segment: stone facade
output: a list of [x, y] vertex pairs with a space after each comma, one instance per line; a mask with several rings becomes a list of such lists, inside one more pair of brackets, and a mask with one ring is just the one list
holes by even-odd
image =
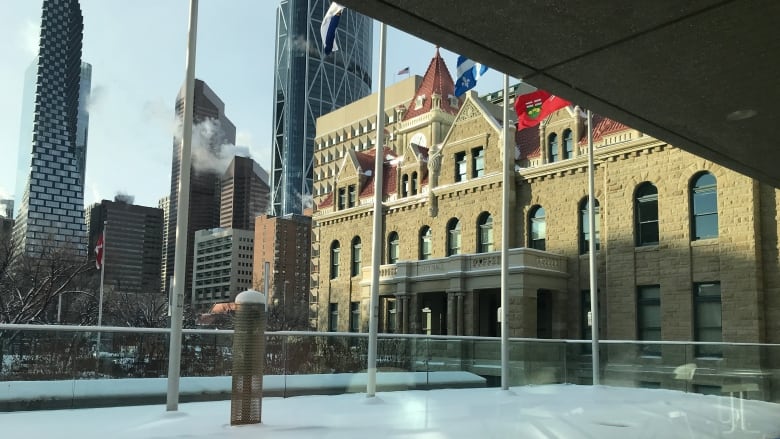
[[[502, 218], [501, 108], [469, 94], [453, 118], [438, 118], [446, 134], [430, 148], [418, 148], [410, 139], [419, 126], [405, 132], [402, 120], [394, 137], [385, 144], [382, 243], [380, 274], [379, 329], [386, 332], [497, 336], [500, 330], [496, 317], [499, 304], [501, 232], [506, 224], [509, 235], [509, 336], [589, 340], [589, 259], [583, 229], [587, 230], [583, 207], [588, 195], [587, 116], [575, 105], [557, 111], [536, 127], [514, 133], [517, 147], [509, 219]], [[596, 255], [600, 338], [613, 340], [720, 341], [731, 343], [780, 343], [780, 290], [777, 190], [607, 118], [595, 116], [593, 122], [598, 251]], [[335, 188], [354, 184], [362, 196], [355, 204], [339, 204], [333, 195], [324, 199], [313, 216], [315, 243], [314, 264], [320, 271], [312, 287], [319, 303], [318, 330], [367, 331], [371, 280], [371, 248], [374, 201], [370, 173], [364, 172], [376, 153], [368, 151], [346, 160], [333, 178]], [[637, 357], [633, 362], [664, 369], [697, 360], [700, 386], [724, 384], [723, 378], [706, 378], [725, 367], [750, 369], [774, 359], [769, 353], [747, 347], [727, 348], [705, 355], [683, 344], [643, 356], [645, 347], [608, 346], [607, 353]], [[530, 215], [544, 208], [543, 250], [532, 249]], [[639, 219], [639, 188], [654, 187], [655, 217]], [[606, 366], [615, 381], [636, 380], [636, 370], [622, 370], [611, 360]], [[404, 176], [415, 172], [420, 176], [420, 187], [414, 194], [404, 188]], [[714, 236], [696, 237], [693, 228], [713, 223]], [[714, 182], [702, 199], [697, 194], [699, 177]], [[641, 296], [647, 290], [660, 292], [645, 305]], [[489, 244], [485, 245], [486, 217], [493, 228]], [[650, 227], [651, 241], [638, 235], [641, 227]], [[667, 379], [652, 375], [643, 379], [652, 385]], [[702, 213], [703, 205], [716, 202], [713, 212]], [[425, 123], [433, 124], [436, 112], [432, 109]], [[459, 245], [451, 245], [454, 233], [459, 234]], [[430, 229], [430, 252], [424, 234]], [[718, 291], [710, 297], [698, 291]], [[759, 371], [749, 379], [761, 380]]]

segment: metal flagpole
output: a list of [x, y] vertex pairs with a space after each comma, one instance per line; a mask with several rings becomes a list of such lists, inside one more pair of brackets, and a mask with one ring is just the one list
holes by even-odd
[[588, 158], [588, 189], [589, 193], [588, 200], [589, 265], [590, 285], [591, 319], [592, 345], [592, 363], [593, 385], [600, 385], [599, 368], [599, 324], [596, 261], [595, 208], [594, 171], [593, 137], [592, 134], [592, 113], [588, 109], [587, 114]]
[[502, 196], [502, 233], [501, 256], [501, 359], [501, 390], [508, 390], [509, 386], [508, 367], [508, 339], [509, 335], [508, 318], [508, 284], [508, 270], [509, 226], [511, 186], [514, 181], [514, 142], [510, 141], [509, 122], [509, 79], [508, 75], [504, 73], [503, 96], [503, 128], [502, 133], [504, 152], [504, 160]]
[[183, 98], [184, 102], [184, 114], [182, 130], [182, 142], [180, 152], [180, 170], [178, 186], [176, 242], [175, 249], [173, 291], [171, 295], [171, 313], [169, 353], [167, 397], [167, 411], [177, 411], [178, 407], [182, 333], [183, 307], [186, 267], [188, 215], [190, 184], [194, 83], [198, 5], [198, 0], [190, 0], [190, 7], [185, 86]]
[[[106, 249], [107, 225], [108, 221], [104, 219], [102, 237], [103, 244], [102, 242], [101, 265], [100, 285], [99, 294], [99, 299], [98, 320], [97, 325], [98, 327], [102, 326], [103, 303], [104, 291], [105, 264], [106, 258]], [[97, 356], [100, 357], [101, 339], [102, 331], [99, 330], [97, 336]]]
[[374, 181], [374, 196], [372, 262], [372, 273], [369, 322], [369, 330], [367, 378], [367, 397], [374, 397], [376, 390], [376, 367], [379, 300], [379, 271], [382, 253], [383, 187], [384, 137], [385, 121], [385, 83], [386, 43], [386, 23], [380, 23], [380, 35], [377, 110], [375, 158]]

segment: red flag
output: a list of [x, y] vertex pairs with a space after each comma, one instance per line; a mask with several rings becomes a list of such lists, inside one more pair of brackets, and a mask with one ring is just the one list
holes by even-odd
[[550, 94], [543, 90], [539, 90], [519, 96], [515, 99], [515, 109], [518, 117], [517, 130], [521, 130], [525, 128], [532, 127], [540, 123], [543, 118], [558, 110], [571, 104], [571, 102]]
[[104, 254], [104, 235], [105, 234], [101, 233], [95, 247], [96, 260], [95, 262], [97, 270], [101, 268], [103, 264]]

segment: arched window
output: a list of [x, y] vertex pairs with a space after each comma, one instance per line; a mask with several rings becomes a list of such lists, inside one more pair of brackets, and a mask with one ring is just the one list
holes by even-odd
[[398, 261], [399, 255], [399, 235], [395, 232], [391, 232], [388, 236], [388, 247], [387, 264], [394, 264]]
[[405, 197], [408, 196], [409, 192], [409, 179], [407, 174], [403, 174], [405, 175], [402, 175], [401, 184], [401, 197]]
[[361, 266], [361, 250], [362, 246], [360, 236], [355, 236], [352, 241], [352, 247], [351, 270], [351, 276], [356, 276], [360, 274]]
[[637, 188], [635, 196], [635, 221], [636, 245], [641, 246], [656, 245], [659, 241], [658, 208], [658, 192], [656, 187], [652, 183], [644, 182]]
[[418, 191], [418, 175], [416, 171], [412, 173], [411, 180], [411, 189], [410, 191], [411, 195], [416, 195]]
[[494, 250], [493, 231], [493, 218], [491, 214], [487, 212], [483, 212], [478, 219], [478, 229], [477, 231], [478, 235], [477, 252], [480, 253], [491, 252]]
[[548, 163], [552, 163], [558, 161], [558, 141], [556, 133], [553, 133], [548, 136]]
[[708, 172], [704, 172], [694, 179], [692, 184], [690, 193], [691, 201], [691, 212], [692, 216], [691, 221], [691, 234], [692, 240], [696, 240], [714, 238], [718, 235], [717, 183], [715, 177]]
[[546, 250], [546, 216], [545, 209], [541, 206], [536, 206], [530, 211], [529, 218], [529, 247], [535, 249], [542, 250]]
[[457, 255], [461, 253], [461, 225], [460, 221], [456, 218], [452, 218], [447, 225], [447, 256]]
[[426, 260], [431, 258], [432, 254], [432, 232], [429, 226], [424, 226], [420, 231], [420, 260]]
[[338, 277], [339, 273], [339, 265], [340, 245], [338, 241], [333, 241], [331, 245], [330, 252], [330, 259], [331, 257], [330, 266], [330, 279], [334, 279]]
[[573, 139], [572, 132], [569, 128], [563, 132], [563, 159], [568, 159], [573, 157]]
[[[580, 245], [580, 254], [587, 254], [589, 251], [589, 239], [588, 202], [588, 198], [586, 197], [581, 201], [579, 206], [580, 216], [580, 237], [579, 241]], [[597, 198], [594, 202], [594, 215], [595, 247], [596, 251], [600, 250], [600, 210]]]

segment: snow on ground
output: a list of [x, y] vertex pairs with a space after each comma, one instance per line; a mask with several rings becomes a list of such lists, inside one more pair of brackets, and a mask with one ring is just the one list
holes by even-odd
[[740, 400], [727, 397], [690, 394], [675, 391], [568, 385], [519, 386], [506, 391], [494, 388], [383, 392], [372, 399], [358, 393], [330, 396], [305, 396], [289, 398], [264, 398], [262, 404], [262, 424], [230, 427], [230, 401], [180, 404], [178, 412], [166, 412], [164, 405], [110, 408], [0, 413], [0, 437], [10, 439], [62, 438], [101, 439], [208, 438], [212, 439], [395, 438], [441, 439], [446, 438], [556, 439], [571, 438], [615, 439], [678, 438], [780, 438], [780, 404], [744, 400], [744, 410], [740, 412]]

